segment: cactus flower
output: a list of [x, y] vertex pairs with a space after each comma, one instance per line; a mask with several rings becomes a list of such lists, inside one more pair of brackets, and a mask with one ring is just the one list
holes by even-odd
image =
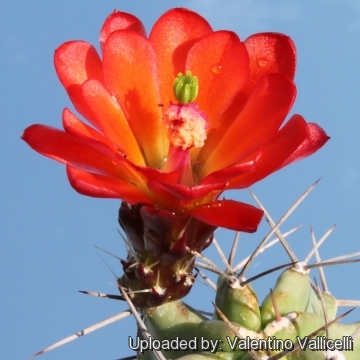
[[[221, 192], [227, 189], [247, 187], [286, 165], [312, 153], [321, 147], [329, 138], [319, 126], [306, 123], [301, 116], [295, 115], [281, 128], [295, 98], [295, 87], [293, 80], [295, 69], [295, 48], [290, 38], [281, 34], [267, 33], [253, 35], [243, 42], [232, 31], [213, 31], [206, 20], [192, 11], [177, 8], [170, 10], [161, 16], [147, 37], [143, 24], [133, 15], [116, 11], [107, 18], [100, 32], [102, 59], [93, 46], [83, 41], [71, 41], [63, 44], [55, 52], [55, 69], [76, 109], [91, 125], [86, 124], [68, 109], [64, 110], [62, 117], [64, 131], [42, 125], [33, 125], [26, 129], [22, 138], [33, 148], [42, 154], [65, 164], [70, 184], [81, 194], [96, 197], [124, 199], [130, 204], [143, 203], [178, 213], [185, 213], [213, 225], [249, 231], [256, 229], [260, 213], [248, 205], [228, 200], [217, 200]], [[207, 137], [202, 146], [189, 149], [190, 166], [183, 165], [172, 171], [162, 171], [165, 162], [169, 160], [170, 142], [164, 122], [165, 113], [177, 102], [173, 90], [173, 82], [178, 73], [189, 70], [198, 78], [199, 92], [195, 106], [206, 115], [208, 124]], [[193, 183], [180, 182], [184, 168], [190, 171]], [[240, 212], [242, 223], [231, 214]]]
[[[76, 110], [87, 122], [82, 121], [67, 107], [62, 114], [63, 130], [37, 124], [26, 128], [22, 138], [37, 152], [65, 164], [69, 181], [75, 190], [84, 195], [103, 198], [116, 198], [124, 201], [120, 211], [119, 221], [126, 232], [133, 252], [123, 266], [128, 278], [122, 282], [138, 289], [151, 288], [157, 297], [157, 301], [139, 300], [138, 305], [154, 305], [162, 302], [161, 298], [181, 298], [187, 291], [180, 289], [166, 296], [166, 290], [170, 285], [191, 284], [188, 274], [193, 265], [185, 247], [200, 251], [210, 243], [209, 237], [217, 226], [250, 233], [256, 230], [262, 216], [262, 211], [248, 204], [219, 198], [224, 190], [245, 188], [287, 165], [317, 151], [329, 138], [317, 124], [308, 123], [299, 115], [294, 115], [284, 124], [296, 96], [294, 80], [296, 58], [294, 45], [290, 38], [282, 34], [266, 33], [256, 34], [243, 41], [232, 31], [214, 31], [206, 20], [196, 13], [186, 9], [174, 8], [159, 17], [148, 36], [140, 19], [130, 14], [114, 11], [106, 20], [100, 31], [101, 57], [95, 47], [84, 41], [70, 41], [63, 44], [55, 51], [54, 61], [57, 74]], [[165, 266], [173, 268], [160, 271]]]

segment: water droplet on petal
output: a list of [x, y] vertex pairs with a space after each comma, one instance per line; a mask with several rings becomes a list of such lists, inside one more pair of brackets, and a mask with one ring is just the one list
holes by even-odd
[[261, 67], [265, 67], [267, 64], [267, 60], [265, 59], [260, 59], [258, 62], [259, 66]]
[[219, 74], [220, 73], [222, 69], [222, 65], [218, 64], [214, 64], [212, 67], [212, 72], [216, 74]]

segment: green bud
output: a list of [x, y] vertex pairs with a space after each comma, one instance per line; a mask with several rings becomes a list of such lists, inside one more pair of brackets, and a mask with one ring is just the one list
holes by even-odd
[[173, 85], [174, 94], [176, 98], [180, 103], [185, 105], [194, 101], [198, 94], [198, 79], [196, 76], [192, 76], [191, 71], [187, 71], [185, 76], [180, 72], [175, 79]]

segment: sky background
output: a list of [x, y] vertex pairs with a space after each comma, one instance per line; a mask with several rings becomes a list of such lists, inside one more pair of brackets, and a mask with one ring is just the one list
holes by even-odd
[[[297, 46], [298, 60], [296, 78], [298, 96], [291, 113], [301, 113], [308, 121], [318, 122], [332, 138], [327, 145], [312, 157], [274, 174], [252, 188], [276, 221], [313, 182], [320, 178], [321, 182], [281, 228], [284, 232], [298, 225], [303, 227], [288, 239], [299, 258], [303, 259], [311, 248], [310, 224], [318, 238], [336, 223], [336, 229], [320, 250], [323, 259], [360, 250], [359, 232], [360, 176], [360, 124], [360, 3], [356, 0], [330, 0], [324, 1], [302, 0], [222, 0], [154, 1], [68, 0], [57, 1], [39, 0], [5, 0], [0, 3], [0, 76], [1, 80], [0, 113], [0, 207], [0, 357], [4, 359], [24, 359], [52, 343], [125, 309], [126, 303], [81, 295], [77, 290], [89, 290], [117, 294], [115, 279], [97, 254], [93, 245], [97, 245], [122, 257], [126, 257], [124, 245], [117, 232], [117, 215], [119, 201], [87, 198], [76, 193], [68, 183], [63, 166], [32, 151], [20, 138], [24, 128], [33, 123], [41, 123], [61, 127], [61, 111], [66, 106], [73, 108], [55, 73], [52, 60], [54, 49], [67, 40], [86, 40], [98, 47], [98, 34], [103, 21], [115, 9], [132, 13], [140, 18], [148, 31], [159, 16], [170, 7], [187, 7], [202, 14], [216, 30], [225, 29], [233, 30], [243, 39], [256, 32], [276, 31], [290, 35]], [[133, 354], [127, 346], [127, 335], [135, 336], [135, 321], [130, 317], [41, 356], [42, 359], [115, 359]], [[360, 263], [325, 269], [331, 291], [336, 298], [360, 299], [359, 281]], [[289, 261], [279, 245], [257, 258], [248, 276]], [[186, 301], [196, 307], [210, 310], [214, 294], [198, 282]], [[248, 254], [269, 230], [264, 220], [257, 234], [241, 237], [237, 260]], [[261, 300], [274, 282], [276, 277], [270, 276], [253, 283]], [[227, 253], [233, 237], [231, 232], [220, 231], [215, 235]], [[245, 190], [228, 194], [238, 200], [253, 202]], [[120, 276], [121, 268], [116, 260], [104, 256], [114, 271]], [[205, 254], [220, 264], [214, 249], [209, 249]], [[360, 308], [348, 318], [349, 322], [360, 318]]]

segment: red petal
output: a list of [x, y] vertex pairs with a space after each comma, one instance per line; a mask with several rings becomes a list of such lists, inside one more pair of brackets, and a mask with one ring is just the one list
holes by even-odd
[[233, 178], [244, 174], [254, 170], [257, 164], [256, 159], [248, 162], [242, 163], [216, 171], [207, 176], [201, 180], [200, 185], [215, 183], [225, 183]]
[[129, 161], [127, 161], [128, 164], [137, 171], [137, 173], [141, 174], [142, 176], [146, 181], [146, 182], [151, 181], [156, 181], [174, 183], [178, 182], [181, 177], [181, 174], [182, 170], [180, 169], [170, 172], [163, 172], [163, 171], [144, 166], [138, 166], [134, 164]]
[[103, 63], [104, 71], [104, 76], [107, 86], [118, 101], [125, 114], [127, 119], [140, 147], [143, 151], [148, 165], [157, 169], [165, 157], [168, 146], [168, 142], [159, 104], [160, 102], [155, 54], [150, 43], [144, 37], [133, 31], [127, 30], [121, 30], [113, 33], [108, 37], [104, 45]]
[[92, 173], [80, 170], [68, 165], [67, 166], [67, 173], [70, 184], [75, 190], [81, 194], [93, 197], [102, 198], [114, 198], [126, 200], [130, 204], [142, 203], [153, 204], [152, 199], [136, 187], [128, 182], [112, 177]]
[[62, 115], [62, 121], [64, 129], [67, 133], [81, 142], [87, 144], [104, 154], [109, 158], [116, 159], [115, 151], [116, 151], [111, 143], [102, 135], [100, 133], [77, 118], [69, 109], [65, 108]]
[[296, 65], [296, 48], [291, 38], [285, 35], [277, 33], [259, 33], [251, 36], [244, 41], [250, 58], [250, 72], [251, 74], [249, 86], [249, 90], [253, 88], [258, 80], [263, 76], [270, 73], [280, 73], [292, 79], [294, 78]]
[[173, 81], [179, 72], [184, 72], [191, 69], [185, 69], [186, 54], [196, 39], [198, 39], [212, 32], [211, 27], [206, 20], [196, 13], [186, 9], [175, 8], [170, 10], [161, 16], [154, 25], [149, 37], [149, 39], [155, 51], [157, 59], [158, 67], [160, 69], [161, 99], [165, 106], [168, 106], [170, 101], [176, 102], [173, 93]]
[[174, 196], [181, 200], [187, 201], [191, 201], [207, 195], [213, 191], [221, 192], [225, 188], [226, 184], [224, 183], [209, 184], [190, 187], [184, 185], [178, 184], [174, 184], [157, 181], [149, 181], [148, 184], [149, 189], [162, 195], [167, 195]]
[[220, 115], [229, 105], [240, 89], [245, 85], [248, 80], [249, 74], [249, 63], [248, 56], [245, 45], [241, 42], [235, 33], [228, 31], [219, 31], [210, 34], [197, 41], [190, 50], [187, 57], [186, 66], [186, 70], [191, 70], [193, 75], [197, 76], [199, 80], [199, 94], [196, 100], [201, 110], [208, 116], [208, 120], [211, 128], [216, 127]]
[[[218, 130], [222, 132], [229, 127], [233, 120], [240, 112], [259, 79], [263, 76], [272, 73], [279, 73], [293, 79], [295, 73], [296, 61], [296, 50], [293, 41], [286, 35], [274, 33], [259, 33], [251, 36], [244, 41], [248, 52], [250, 64], [250, 75], [248, 84], [240, 91], [234, 99], [231, 105], [223, 115], [220, 120], [221, 126]], [[215, 147], [219, 140], [216, 134], [210, 132], [207, 140], [207, 144], [210, 148]], [[203, 159], [207, 158], [208, 154], [204, 153]]]
[[293, 153], [282, 165], [281, 168], [291, 163], [302, 159], [312, 154], [322, 147], [330, 138], [322, 128], [318, 125], [314, 123], [308, 123], [307, 126], [308, 133], [308, 137]]
[[122, 110], [116, 100], [114, 100], [101, 83], [96, 80], [87, 80], [82, 86], [83, 95], [89, 106], [95, 115], [97, 122], [97, 128], [120, 150], [134, 162], [141, 165], [145, 165], [144, 160], [132, 131]]
[[253, 152], [257, 151], [274, 137], [290, 109], [293, 103], [296, 91], [294, 83], [285, 76], [278, 74], [270, 74], [260, 79], [245, 106], [239, 115], [219, 140], [218, 144], [208, 157], [205, 163], [200, 178], [212, 172], [239, 162]]
[[95, 48], [91, 45], [82, 41], [71, 41], [63, 44], [55, 51], [54, 60], [56, 71], [61, 82], [65, 88], [70, 98], [78, 112], [91, 122], [93, 122], [94, 115], [83, 97], [81, 89], [81, 84], [88, 79], [96, 79], [102, 82], [103, 81], [101, 60], [100, 59]]
[[299, 115], [294, 115], [282, 128], [271, 142], [265, 146], [261, 157], [254, 172], [240, 176], [234, 179], [229, 182], [229, 188], [244, 188], [249, 186], [260, 180], [281, 168], [286, 160], [294, 153], [301, 143], [302, 143], [308, 138], [307, 125], [303, 118]]
[[255, 232], [263, 216], [263, 211], [251, 205], [231, 200], [220, 200], [214, 202], [202, 205], [188, 211], [187, 210], [187, 215], [193, 216], [193, 217], [206, 223], [214, 226], [226, 228], [237, 231], [250, 232]]
[[119, 30], [132, 30], [137, 32], [141, 35], [146, 36], [146, 31], [142, 23], [138, 18], [131, 14], [115, 10], [113, 13], [108, 16], [103, 25], [100, 32], [100, 43], [102, 48], [108, 36], [113, 32]]
[[79, 141], [62, 131], [51, 127], [35, 124], [25, 129], [22, 139], [26, 141], [34, 150], [46, 156], [62, 163], [69, 163], [77, 167], [88, 170], [117, 177], [122, 177], [122, 173], [117, 165], [109, 158], [92, 147]]

